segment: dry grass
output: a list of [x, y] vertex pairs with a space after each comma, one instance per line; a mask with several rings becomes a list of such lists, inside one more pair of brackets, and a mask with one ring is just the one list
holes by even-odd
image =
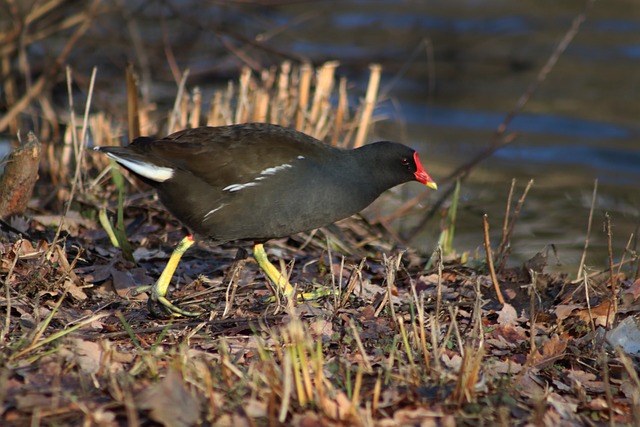
[[[576, 291], [572, 299], [575, 309], [568, 313], [549, 303], [578, 289], [581, 285], [564, 288], [568, 281], [541, 274], [536, 277], [535, 326], [529, 324], [530, 294], [518, 290], [528, 280], [515, 269], [498, 278], [510, 297], [503, 308], [493, 299], [489, 274], [455, 264], [435, 266], [441, 273], [424, 272], [420, 266], [426, 261], [413, 252], [395, 252], [380, 239], [364, 248], [368, 261], [354, 264], [359, 256], [329, 254], [324, 239], [313, 236], [293, 267], [292, 280], [303, 288], [333, 281], [352, 285], [347, 298], [329, 298], [316, 305], [304, 303], [288, 308], [285, 314], [271, 314], [275, 307], [261, 299], [268, 293], [255, 265], [243, 265], [234, 304], [225, 319], [221, 315], [228, 309], [224, 281], [187, 280], [173, 296], [193, 297], [200, 289], [208, 292], [192, 302], [209, 311], [209, 317], [195, 321], [150, 319], [143, 301], [118, 296], [137, 283], [126, 272], [143, 279], [162, 265], [163, 259], [143, 260], [139, 269], [121, 259], [101, 260], [100, 252], [118, 253], [106, 243], [88, 243], [89, 227], [67, 241], [84, 250], [69, 260], [74, 248], [57, 246], [51, 259], [43, 259], [48, 247], [33, 247], [25, 239], [4, 245], [6, 260], [2, 265], [4, 291], [2, 367], [3, 419], [5, 424], [140, 425], [155, 421], [165, 425], [215, 424], [220, 425], [305, 425], [309, 423], [360, 425], [405, 425], [424, 422], [519, 425], [536, 422], [617, 423], [631, 425], [637, 421], [638, 399], [633, 361], [623, 353], [607, 353], [605, 359], [599, 331], [606, 325], [607, 311], [592, 301], [608, 301], [607, 289], [596, 287], [609, 279], [589, 281], [589, 298]], [[201, 271], [212, 257], [198, 250], [184, 262], [182, 278]], [[365, 224], [353, 219], [339, 227], [348, 244]], [[277, 242], [276, 247], [294, 254], [307, 237]], [[231, 260], [233, 248], [218, 248], [214, 258]], [[434, 304], [438, 290], [442, 300], [438, 311]]]

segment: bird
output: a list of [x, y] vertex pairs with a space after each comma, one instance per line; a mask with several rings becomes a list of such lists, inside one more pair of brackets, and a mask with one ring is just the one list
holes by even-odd
[[278, 125], [265, 123], [244, 123], [216, 127], [204, 126], [182, 130], [161, 138], [144, 136], [136, 138], [127, 146], [102, 146], [94, 148], [155, 189], [161, 204], [191, 231], [175, 248], [158, 280], [150, 288], [150, 301], [174, 316], [197, 316], [202, 313], [188, 311], [170, 302], [167, 295], [171, 279], [183, 254], [195, 241], [194, 235], [206, 239], [212, 246], [234, 241], [253, 241], [253, 256], [268, 278], [289, 298], [295, 291], [285, 276], [269, 261], [263, 245], [271, 239], [280, 238], [326, 226], [362, 211], [388, 189], [410, 181], [417, 181], [435, 190], [438, 186], [423, 167], [417, 152], [406, 145], [389, 141], [374, 142], [355, 149], [343, 149], [332, 146], [302, 132]]

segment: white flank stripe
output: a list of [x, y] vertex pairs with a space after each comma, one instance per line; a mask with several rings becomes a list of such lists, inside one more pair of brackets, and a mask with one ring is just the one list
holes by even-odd
[[232, 184], [227, 186], [223, 188], [223, 191], [236, 192], [248, 187], [256, 186], [260, 184], [259, 180], [260, 181], [264, 180], [270, 176], [274, 176], [277, 172], [293, 167], [289, 164], [285, 164], [287, 163], [281, 165], [264, 169], [259, 174], [254, 180], [254, 181], [241, 184]]
[[289, 164], [283, 164], [278, 166], [267, 168], [260, 172], [260, 175], [273, 175], [279, 171], [293, 167]]
[[305, 157], [301, 155], [300, 155], [296, 157], [298, 158], [297, 159], [301, 160], [305, 159]]
[[222, 204], [216, 208], [213, 209], [207, 213], [204, 217], [202, 222], [206, 221], [210, 216], [221, 209], [226, 206], [226, 204]]
[[133, 160], [121, 158], [111, 153], [104, 153], [110, 158], [121, 164], [125, 167], [138, 174], [153, 181], [159, 182], [163, 182], [173, 177], [175, 171], [171, 168], [158, 166], [150, 163], [141, 162]]
[[235, 192], [243, 189], [249, 187], [256, 186], [260, 183], [254, 182], [248, 182], [250, 183], [240, 184], [234, 184], [227, 186], [222, 190], [224, 191]]

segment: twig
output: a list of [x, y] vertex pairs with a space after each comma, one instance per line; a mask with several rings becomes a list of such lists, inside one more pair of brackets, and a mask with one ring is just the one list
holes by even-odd
[[[362, 287], [362, 271], [366, 263], [367, 259], [363, 258], [358, 266], [354, 266], [347, 284], [346, 290], [343, 291], [342, 297], [340, 301], [336, 308], [344, 308], [347, 303], [349, 298], [354, 291], [357, 284], [360, 283]], [[344, 263], [344, 257], [343, 260]]]
[[5, 326], [0, 333], [0, 342], [5, 342], [5, 337], [10, 331], [11, 310], [12, 308], [11, 303], [10, 284], [15, 268], [20, 257], [20, 249], [24, 240], [20, 238], [16, 242], [13, 246], [14, 257], [13, 261], [5, 278], [4, 283], [4, 287], [6, 291], [6, 311]]
[[0, 119], [0, 132], [4, 131], [16, 116], [26, 108], [29, 103], [43, 92], [47, 85], [54, 81], [55, 77], [65, 62], [67, 57], [75, 45], [84, 34], [90, 27], [92, 23], [92, 19], [101, 0], [94, 0], [94, 1], [86, 14], [86, 18], [69, 39], [59, 55], [55, 60], [29, 89], [25, 95], [10, 108], [8, 112]]
[[532, 269], [529, 269], [529, 273], [531, 278], [531, 283], [529, 286], [529, 293], [530, 299], [529, 304], [530, 338], [530, 356], [533, 356], [536, 350], [536, 346], [535, 337], [536, 337], [535, 330], [536, 317], [535, 312], [535, 299], [538, 273]]
[[[76, 167], [72, 184], [64, 215], [60, 219], [56, 233], [48, 250], [45, 259], [49, 259], [50, 255], [55, 248], [64, 222], [64, 218], [67, 217], [70, 210], [81, 175], [85, 149], [87, 141], [87, 136], [86, 127], [88, 122], [87, 117], [89, 113], [97, 71], [97, 67], [94, 67], [92, 72], [89, 91], [85, 107], [85, 116], [82, 134], [82, 138], [80, 142], [79, 147], [76, 151]], [[72, 133], [75, 141], [76, 135], [76, 130], [73, 126]], [[73, 111], [70, 112], [73, 116]]]
[[519, 99], [515, 107], [508, 115], [503, 122], [498, 128], [497, 133], [502, 135], [510, 123], [523, 108], [532, 96], [537, 90], [540, 85], [546, 78], [578, 32], [580, 27], [586, 18], [586, 13], [596, 0], [589, 0], [585, 6], [584, 10], [573, 19], [571, 26], [565, 34], [554, 51], [536, 77], [536, 78], [529, 86], [523, 95]]
[[430, 369], [430, 353], [427, 345], [426, 334], [427, 327], [425, 319], [425, 309], [424, 294], [421, 290], [419, 297], [417, 292], [415, 280], [411, 279], [410, 281], [411, 289], [411, 294], [417, 311], [418, 323], [417, 331], [415, 331], [415, 336], [419, 338], [419, 347], [422, 353], [424, 364], [424, 368], [426, 368], [428, 373]]
[[483, 219], [484, 243], [487, 258], [487, 262], [489, 267], [491, 277], [498, 300], [503, 306], [505, 303], [503, 296], [500, 289], [497, 277], [495, 272], [492, 253], [490, 245], [488, 217], [487, 214], [483, 214]]
[[589, 286], [587, 277], [583, 277], [584, 284], [585, 298], [587, 306], [589, 317], [589, 321], [591, 328], [592, 342], [593, 348], [596, 348], [596, 328], [591, 306], [589, 290]]
[[441, 308], [442, 292], [443, 266], [443, 262], [442, 249], [439, 245], [434, 252], [432, 257], [437, 254], [437, 258], [438, 280], [437, 284], [436, 305], [436, 316], [440, 316], [439, 315]]
[[[602, 274], [609, 273], [609, 268], [606, 269], [602, 271], [595, 271], [585, 276], [587, 279], [591, 279], [598, 276]], [[614, 264], [613, 267], [620, 267], [631, 262], [640, 260], [640, 257], [635, 256], [629, 260], [625, 260]], [[573, 285], [581, 282], [584, 279], [577, 279], [570, 282]], [[573, 295], [577, 290], [577, 289], [573, 291], [571, 295]], [[559, 294], [563, 293], [561, 291]], [[569, 301], [565, 301], [564, 303], [565, 303]]]
[[141, 31], [136, 18], [136, 13], [131, 9], [126, 7], [125, 0], [118, 0], [117, 3], [120, 8], [123, 12], [122, 15], [125, 21], [132, 45], [135, 52], [135, 57], [138, 62], [141, 74], [141, 91], [145, 105], [148, 105], [150, 101], [151, 80], [152, 78], [151, 67], [148, 53], [151, 49], [145, 49], [144, 43], [141, 35]]
[[633, 390], [631, 398], [632, 402], [631, 401], [632, 420], [633, 418], [632, 425], [640, 425], [640, 379], [634, 362], [619, 345], [616, 350], [619, 359], [622, 364], [623, 365], [628, 376], [628, 380], [631, 384], [630, 390]]
[[388, 301], [390, 310], [391, 317], [393, 321], [397, 326], [398, 320], [393, 303], [392, 298], [392, 289], [395, 285], [396, 274], [399, 268], [403, 253], [405, 252], [401, 251], [394, 257], [388, 258], [384, 255], [384, 263], [386, 271], [386, 280]]
[[[569, 45], [578, 32], [579, 28], [586, 18], [586, 13], [596, 0], [588, 0], [587, 4], [582, 12], [573, 19], [571, 27], [567, 31], [531, 84], [518, 100], [515, 106], [507, 115], [496, 131], [492, 142], [489, 147], [468, 162], [458, 168], [442, 181], [444, 186], [456, 179], [463, 181], [468, 177], [472, 169], [482, 161], [491, 156], [498, 150], [512, 142], [517, 135], [512, 133], [505, 135], [506, 130], [511, 122], [521, 111], [545, 80]], [[431, 191], [425, 191], [403, 204], [396, 212], [384, 219], [389, 221], [403, 215], [399, 212], [405, 212], [415, 206], [432, 193]], [[412, 240], [426, 225], [436, 212], [433, 207], [425, 216], [406, 236], [408, 241]], [[447, 192], [439, 197], [441, 199], [447, 197], [451, 193]], [[439, 208], [442, 204], [440, 200], [436, 204]]]
[[607, 329], [615, 323], [615, 319], [617, 314], [617, 304], [616, 279], [616, 275], [614, 274], [613, 259], [611, 221], [609, 213], [605, 213], [605, 229], [607, 236], [608, 257], [610, 278], [611, 291], [612, 305], [610, 305], [609, 311], [613, 306], [613, 318], [611, 321], [612, 325], [609, 325], [609, 319], [610, 321], [609, 313], [607, 313]]
[[229, 275], [229, 282], [225, 294], [225, 307], [221, 318], [227, 318], [231, 312], [239, 284], [241, 273], [247, 261], [246, 256], [246, 252], [243, 250], [238, 250], [238, 252], [231, 268]]
[[370, 361], [364, 346], [361, 338], [358, 332], [354, 321], [350, 318], [349, 326], [351, 329], [353, 335], [352, 335], [356, 342], [359, 351], [362, 357], [362, 360], [366, 373], [371, 374], [374, 372]]
[[497, 259], [501, 259], [498, 265], [498, 271], [502, 271], [506, 263], [506, 259], [510, 251], [510, 240], [516, 223], [518, 219], [523, 205], [527, 195], [534, 182], [532, 178], [528, 183], [525, 189], [514, 210], [513, 216], [510, 222], [504, 242], [504, 246], [499, 247]]
[[635, 272], [633, 277], [634, 281], [640, 278], [640, 257], [637, 256], [638, 240], [638, 236], [640, 233], [640, 226], [636, 225], [634, 236], [633, 253], [634, 257], [637, 261], [635, 269]]
[[606, 349], [603, 347], [601, 347], [600, 361], [602, 368], [604, 388], [605, 388], [605, 396], [607, 403], [607, 407], [609, 414], [609, 425], [613, 427], [616, 425], [615, 416], [615, 407], [611, 390], [613, 386], [610, 381], [609, 362]]
[[576, 281], [580, 281], [583, 273], [587, 250], [589, 246], [589, 242], [591, 231], [593, 216], [597, 194], [598, 182], [597, 178], [594, 182], [594, 186], [592, 196], [591, 206], [588, 220], [588, 224], [584, 247], [581, 260], [579, 266]]
[[618, 277], [621, 272], [621, 268], [625, 260], [627, 253], [632, 253], [632, 256], [636, 254], [632, 252], [631, 247], [632, 241], [634, 241], [634, 233], [631, 233], [631, 234], [623, 252], [620, 262], [619, 262], [617, 267], [618, 267], [616, 274]]
[[505, 247], [507, 243], [508, 237], [507, 239], [511, 203], [515, 187], [516, 181], [518, 181], [514, 178], [512, 178], [510, 190], [508, 196], [503, 226], [502, 235], [502, 239], [500, 244], [498, 247], [498, 253], [503, 253]]
[[[419, 223], [403, 236], [403, 239], [408, 242], [415, 238], [431, 219], [439, 210], [449, 196], [453, 193], [454, 189], [453, 182], [458, 181], [463, 182], [470, 174], [475, 167], [484, 160], [490, 157], [501, 148], [511, 143], [517, 137], [517, 133], [511, 133], [491, 145], [468, 162], [462, 165], [452, 172], [443, 180], [437, 181], [443, 183], [442, 186], [445, 190]], [[433, 190], [426, 190], [419, 194], [402, 205], [390, 215], [380, 220], [388, 222], [403, 216], [421, 202], [428, 196], [432, 194]]]
[[423, 38], [417, 45], [409, 57], [402, 65], [399, 70], [394, 75], [389, 82], [384, 85], [380, 91], [379, 98], [388, 98], [388, 95], [396, 84], [403, 78], [414, 64], [422, 52], [426, 53], [427, 73], [426, 77], [427, 81], [427, 104], [430, 104], [436, 88], [436, 75], [434, 50], [432, 41], [428, 38]]

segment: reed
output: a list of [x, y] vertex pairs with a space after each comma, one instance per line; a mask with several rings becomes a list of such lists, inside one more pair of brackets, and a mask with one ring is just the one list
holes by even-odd
[[[183, 73], [166, 133], [170, 133], [186, 127], [195, 127], [205, 123], [210, 126], [216, 126], [255, 121], [272, 123], [294, 128], [339, 147], [353, 148], [363, 145], [366, 141], [373, 121], [372, 116], [377, 97], [381, 70], [380, 66], [372, 66], [369, 85], [365, 99], [357, 108], [358, 114], [350, 114], [347, 91], [347, 80], [342, 77], [336, 86], [337, 61], [330, 61], [315, 69], [309, 64], [295, 65], [286, 61], [279, 67], [275, 67], [256, 73], [248, 67], [244, 67], [237, 82], [230, 81], [225, 87], [214, 90], [209, 99], [205, 100], [200, 89], [187, 90], [188, 70]], [[129, 111], [135, 116], [129, 120], [134, 124], [137, 113]], [[128, 85], [129, 91], [138, 89]], [[332, 99], [337, 99], [337, 105], [332, 104]], [[141, 105], [139, 109], [144, 110], [147, 106]], [[351, 142], [355, 131], [356, 139]], [[130, 94], [131, 99], [137, 98]]]

